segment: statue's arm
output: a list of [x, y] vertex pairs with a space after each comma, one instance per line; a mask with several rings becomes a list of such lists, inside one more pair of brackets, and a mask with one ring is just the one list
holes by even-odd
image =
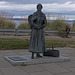
[[36, 17], [33, 17], [31, 22], [33, 26], [33, 28], [39, 29], [37, 28], [39, 28], [39, 24], [38, 26], [36, 22], [35, 24]]
[[31, 22], [32, 16], [33, 15], [29, 15], [28, 18], [28, 20], [31, 30], [33, 26]]
[[47, 21], [45, 17], [42, 24], [43, 25], [39, 28], [45, 28], [46, 24], [47, 26]]

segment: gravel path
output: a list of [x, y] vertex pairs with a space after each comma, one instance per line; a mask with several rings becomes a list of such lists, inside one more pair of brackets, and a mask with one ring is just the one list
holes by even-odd
[[[50, 35], [46, 36], [48, 35], [45, 36], [46, 40], [64, 40], [75, 41], [75, 36], [71, 36], [68, 38], [64, 38], [57, 36], [51, 36], [53, 35], [48, 36]], [[26, 39], [30, 39], [30, 38], [29, 34], [28, 36], [0, 36], [0, 38], [17, 38]]]

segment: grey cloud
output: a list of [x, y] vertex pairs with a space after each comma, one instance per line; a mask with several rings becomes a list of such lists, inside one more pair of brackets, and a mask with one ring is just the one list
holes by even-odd
[[75, 2], [74, 0], [0, 0], [1, 1], [5, 1], [17, 3], [27, 4], [31, 4], [44, 3], [63, 3], [69, 1], [73, 2], [74, 4]]
[[[3, 4], [3, 6], [0, 4], [0, 10], [5, 10], [11, 13], [11, 10], [14, 14], [16, 13], [16, 14], [20, 14], [21, 13], [21, 16], [22, 14], [32, 13], [33, 12], [36, 11], [36, 4], [41, 2], [42, 3], [44, 8], [43, 11], [46, 12], [50, 13], [51, 11], [52, 13], [61, 13], [62, 12], [62, 13], [72, 13], [73, 14], [72, 12], [75, 12], [75, 2], [73, 2], [73, 0], [63, 0], [62, 2], [61, 0], [4, 0], [5, 1], [5, 4]], [[0, 0], [0, 1], [3, 1], [3, 0]], [[23, 12], [26, 11], [26, 13]], [[70, 3], [69, 1], [71, 1]], [[14, 12], [17, 11], [17, 12]], [[75, 13], [74, 14], [75, 14]]]
[[[43, 4], [44, 8], [43, 11], [52, 12], [50, 11], [57, 12], [64, 12], [75, 11], [75, 3], [69, 2], [65, 2], [67, 3], [60, 3], [62, 4], [58, 3], [45, 3]], [[2, 9], [7, 10], [11, 10], [15, 11], [13, 10], [20, 11], [25, 11], [23, 10], [29, 11], [31, 11], [34, 10], [32, 11], [36, 10], [36, 4], [16, 4], [11, 2], [7, 2], [3, 1], [4, 2], [0, 2], [0, 10], [4, 10]], [[66, 6], [66, 7], [65, 8], [65, 6]]]

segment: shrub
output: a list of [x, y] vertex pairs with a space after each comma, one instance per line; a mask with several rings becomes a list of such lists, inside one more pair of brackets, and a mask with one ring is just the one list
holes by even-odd
[[20, 29], [30, 29], [28, 22], [24, 23], [22, 23], [17, 27]]
[[63, 20], [58, 19], [52, 22], [49, 22], [48, 20], [47, 25], [45, 28], [47, 30], [56, 30], [60, 31], [65, 30], [66, 26], [71, 27], [69, 26], [71, 25]]
[[1, 28], [4, 29], [14, 29], [15, 27], [15, 23], [5, 20], [1, 19], [3, 20], [0, 20], [0, 30]]
[[58, 19], [52, 22], [49, 22], [48, 20], [47, 25], [45, 29], [48, 30], [58, 30], [59, 32], [57, 34], [62, 37], [67, 37], [69, 33], [67, 33], [66, 29], [67, 28], [65, 27], [70, 28], [70, 24], [64, 21], [65, 20]]
[[55, 30], [59, 30], [57, 31], [65, 30], [66, 26], [70, 26], [70, 24], [69, 24], [63, 20], [62, 20], [56, 19], [58, 20], [53, 21], [51, 25], [54, 31]]
[[75, 23], [74, 21], [72, 28], [72, 30], [75, 30]]
[[14, 29], [15, 27], [15, 23], [11, 21], [8, 21], [7, 18], [8, 17], [13, 18], [11, 17], [13, 16], [10, 17], [10, 15], [8, 15], [4, 12], [6, 11], [0, 13], [0, 30], [1, 28], [4, 29]]
[[[63, 20], [58, 19], [52, 22], [48, 21], [46, 26], [45, 29], [48, 30], [59, 30], [57, 31], [65, 30], [66, 26], [70, 27], [70, 24], [66, 22]], [[24, 23], [21, 23], [18, 28], [21, 29], [30, 29], [29, 24], [28, 22]]]
[[48, 21], [46, 26], [45, 29], [48, 30], [52, 30], [51, 26], [51, 22]]

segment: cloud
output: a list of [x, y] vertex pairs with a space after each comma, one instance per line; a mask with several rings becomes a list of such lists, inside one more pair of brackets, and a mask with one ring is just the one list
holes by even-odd
[[30, 10], [28, 11], [33, 10], [35, 9], [35, 5], [37, 4], [24, 4], [26, 5], [22, 4], [17, 4], [4, 1], [0, 1], [0, 10], [12, 10], [21, 11], [28, 10], [26, 11]]
[[5, 5], [9, 2], [4, 1], [0, 1], [0, 5]]
[[[62, 13], [69, 12], [74, 12], [75, 10], [75, 3], [70, 2], [67, 2], [63, 3], [48, 3], [44, 4], [46, 3], [42, 4], [43, 6], [43, 11], [46, 12], [58, 12], [59, 13], [64, 12]], [[18, 4], [5, 1], [0, 1], [0, 10], [7, 10], [20, 11], [35, 11], [36, 9], [36, 4]]]
[[[34, 4], [43, 3], [41, 4], [46, 3], [55, 3], [53, 2], [58, 3], [62, 3], [70, 1], [74, 3], [75, 3], [75, 0], [3, 0], [5, 1], [13, 3], [14, 1], [14, 3], [23, 4]], [[0, 0], [0, 1], [1, 1], [2, 0]]]
[[44, 6], [44, 11], [51, 12], [65, 12], [63, 13], [68, 12], [75, 11], [75, 4], [74, 4], [71, 2], [68, 2], [64, 3], [60, 3], [62, 4], [57, 3], [47, 4], [42, 5]]

